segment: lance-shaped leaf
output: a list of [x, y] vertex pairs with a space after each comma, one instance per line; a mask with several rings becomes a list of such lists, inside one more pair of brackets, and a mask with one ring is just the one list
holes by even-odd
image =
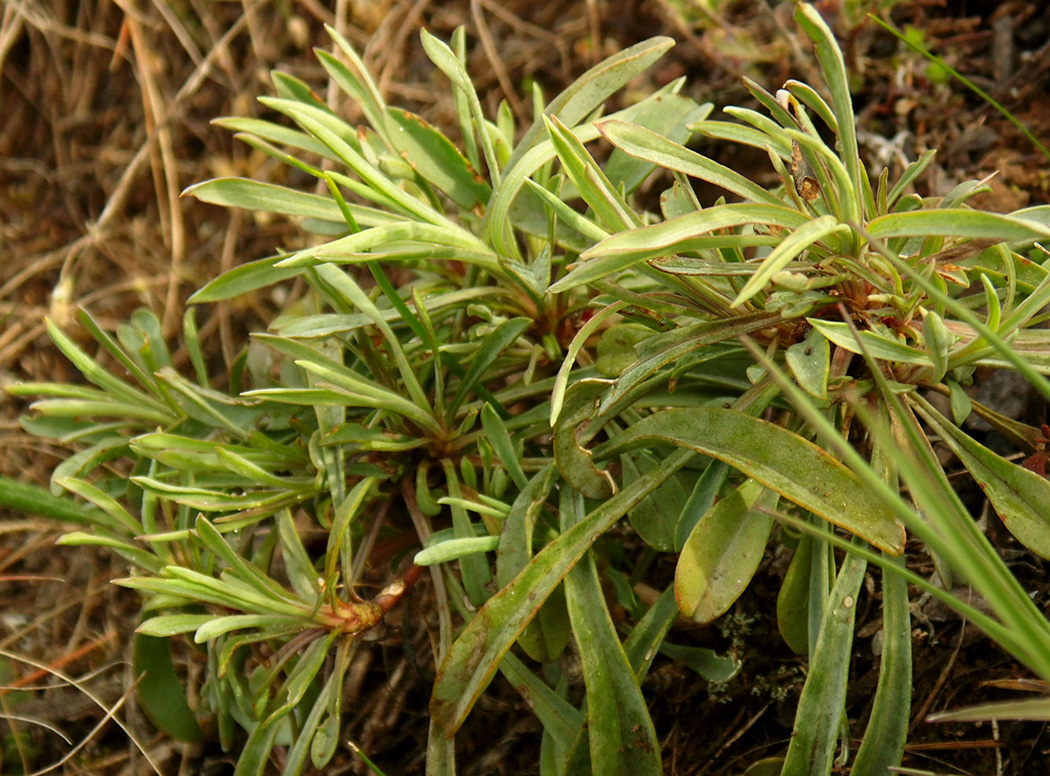
[[931, 235], [1012, 241], [1030, 241], [1050, 238], [1050, 226], [1015, 216], [958, 208], [947, 209], [917, 210], [890, 214], [874, 219], [866, 225], [865, 232], [873, 238], [882, 239], [897, 237], [925, 237]]
[[460, 207], [467, 210], [486, 203], [491, 195], [491, 189], [455, 146], [441, 132], [417, 115], [401, 109], [387, 108], [390, 130], [390, 140], [401, 155], [419, 175], [442, 191]]
[[961, 460], [990, 501], [1006, 527], [1025, 546], [1045, 558], [1050, 558], [1050, 481], [1025, 467], [1006, 460], [979, 443], [942, 415], [921, 396], [914, 396], [913, 400], [919, 412], [941, 439]]
[[[592, 771], [598, 774], [618, 773], [656, 776], [661, 773], [660, 746], [635, 674], [625, 654], [608, 611], [592, 552], [587, 554], [569, 573], [565, 582], [567, 606], [577, 640], [587, 693], [588, 736]], [[569, 527], [582, 518], [583, 500], [582, 495], [564, 488], [561, 493], [560, 514], [563, 527]]]
[[843, 224], [839, 224], [833, 216], [826, 215], [812, 221], [797, 229], [781, 241], [777, 246], [763, 261], [760, 268], [748, 281], [733, 301], [732, 306], [742, 305], [769, 284], [772, 277], [786, 267], [808, 247], [834, 234], [849, 233], [849, 227]]
[[[778, 205], [744, 203], [718, 206], [680, 216], [657, 224], [614, 234], [581, 254], [581, 263], [551, 287], [552, 292], [562, 291], [628, 268], [649, 258], [667, 256], [678, 252], [733, 247], [737, 248], [780, 244], [780, 238], [756, 234], [714, 234], [720, 231], [750, 224], [770, 225], [782, 229], [801, 227], [809, 221], [808, 217], [789, 208]], [[737, 265], [727, 264], [725, 270], [730, 273]]]
[[826, 605], [809, 675], [800, 698], [787, 757], [781, 772], [782, 776], [828, 776], [831, 772], [835, 747], [839, 735], [841, 718], [845, 710], [845, 698], [855, 623], [857, 599], [867, 565], [865, 560], [854, 554], [847, 554]]
[[[912, 691], [911, 624], [907, 582], [901, 575], [894, 573], [883, 573], [883, 644], [878, 685], [870, 719], [850, 776], [878, 776], [890, 772], [890, 768], [899, 765], [908, 730]], [[901, 557], [893, 562], [899, 566], [903, 565]]]
[[850, 352], [860, 354], [866, 353], [873, 358], [922, 366], [933, 367], [933, 362], [930, 353], [869, 330], [859, 331], [844, 322], [829, 321], [807, 317], [808, 322], [828, 340]]
[[599, 123], [599, 130], [612, 144], [626, 153], [652, 163], [714, 184], [748, 201], [783, 206], [783, 201], [746, 177], [648, 129], [622, 121], [611, 119]]
[[595, 459], [607, 459], [632, 449], [664, 443], [686, 448], [724, 461], [802, 507], [894, 555], [900, 554], [904, 546], [904, 530], [896, 521], [891, 510], [862, 483], [853, 472], [812, 443], [784, 428], [737, 411], [716, 407], [665, 410], [643, 419], [612, 440], [594, 449]]
[[430, 705], [432, 724], [445, 737], [452, 738], [497, 669], [502, 656], [514, 642], [551, 593], [596, 539], [632, 508], [694, 457], [690, 451], [677, 451], [667, 458], [660, 470], [645, 476], [605, 501], [539, 552], [514, 580], [499, 591], [482, 607], [453, 644], [439, 670]]

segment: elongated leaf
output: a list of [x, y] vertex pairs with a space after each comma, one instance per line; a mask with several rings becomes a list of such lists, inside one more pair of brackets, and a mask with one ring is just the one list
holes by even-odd
[[595, 211], [604, 229], [615, 231], [641, 225], [640, 219], [634, 214], [630, 206], [619, 194], [581, 142], [555, 117], [545, 118], [545, 124], [549, 136], [561, 161], [563, 169], [584, 200]]
[[[586, 553], [581, 561], [569, 572], [565, 582], [567, 606], [577, 640], [587, 693], [588, 734], [592, 771], [597, 774], [618, 774], [644, 776], [661, 774], [660, 745], [634, 673], [623, 650], [607, 608], [592, 553]], [[562, 490], [560, 513], [563, 528], [568, 528], [582, 518], [583, 500], [579, 493]]]
[[748, 585], [762, 560], [772, 525], [770, 510], [775, 509], [778, 498], [775, 492], [763, 487], [753, 480], [749, 480], [728, 496], [722, 499], [704, 515], [694, 528], [680, 554], [675, 577], [675, 596], [681, 611], [699, 623], [705, 624], [716, 619], [726, 612]]
[[785, 229], [798, 229], [813, 220], [808, 215], [781, 204], [736, 203], [711, 207], [638, 229], [610, 236], [581, 255], [584, 260], [613, 255], [642, 259], [679, 251], [686, 251], [706, 247], [705, 243], [693, 243], [693, 239], [703, 234], [745, 225], [758, 224]]
[[[556, 116], [566, 127], [574, 128], [619, 89], [648, 68], [673, 47], [674, 41], [670, 38], [661, 36], [648, 39], [625, 49], [594, 66], [577, 79], [548, 104], [543, 113], [548, 116]], [[507, 164], [507, 170], [513, 169], [518, 161], [537, 144], [542, 136], [542, 126], [538, 120], [521, 140]]]
[[844, 560], [824, 612], [821, 629], [807, 679], [800, 699], [788, 754], [782, 770], [782, 776], [827, 776], [831, 773], [834, 752], [840, 729], [840, 723], [845, 710], [845, 699], [856, 614], [856, 605], [867, 564], [858, 556], [849, 553]]
[[849, 191], [839, 192], [840, 196], [848, 198], [851, 206], [849, 214], [853, 222], [859, 222], [861, 214], [859, 198], [862, 191], [865, 173], [860, 162], [852, 98], [849, 88], [849, 80], [843, 56], [834, 35], [817, 10], [808, 4], [799, 4], [795, 13], [795, 21], [815, 44], [818, 61], [831, 94], [831, 104], [838, 127], [837, 139], [842, 149], [843, 162], [852, 185]]
[[171, 410], [157, 400], [134, 388], [113, 375], [86, 353], [54, 323], [46, 317], [44, 322], [51, 340], [86, 378], [116, 400], [125, 404], [125, 416], [133, 407], [137, 412], [138, 417], [154, 417], [159, 424], [165, 424], [173, 419]]
[[838, 223], [833, 216], [827, 215], [816, 219], [797, 229], [781, 241], [777, 246], [763, 261], [760, 268], [748, 281], [733, 301], [732, 306], [740, 306], [765, 288], [775, 274], [786, 267], [805, 249], [831, 235], [849, 233], [849, 227]]
[[351, 127], [328, 111], [312, 105], [286, 99], [263, 97], [259, 100], [267, 106], [290, 117], [311, 134], [330, 148], [370, 187], [389, 200], [403, 214], [420, 221], [438, 225], [446, 222], [443, 216], [427, 205], [402, 190], [380, 170], [366, 160], [345, 137], [356, 139]]
[[129, 561], [134, 566], [156, 574], [161, 572], [165, 562], [152, 553], [127, 541], [104, 535], [75, 531], [60, 536], [56, 543], [62, 546], [91, 546], [104, 547]]
[[98, 524], [116, 526], [106, 514], [90, 506], [78, 503], [70, 499], [54, 495], [47, 489], [28, 483], [23, 483], [3, 476], [0, 480], [0, 507], [25, 513], [78, 524]]
[[184, 191], [182, 195], [191, 195], [201, 201], [226, 207], [236, 207], [258, 212], [267, 212], [299, 217], [307, 217], [342, 223], [343, 217], [336, 202], [330, 197], [302, 192], [282, 186], [241, 178], [218, 178], [195, 184]]
[[831, 342], [851, 352], [859, 354], [866, 352], [874, 358], [897, 362], [933, 367], [933, 362], [929, 353], [896, 340], [871, 331], [861, 331], [856, 333], [844, 322], [807, 318], [810, 324]]
[[1045, 558], [1050, 558], [1050, 481], [1025, 467], [1006, 460], [979, 443], [942, 415], [923, 398], [915, 396], [917, 410], [968, 469], [1010, 532], [1028, 548]]
[[491, 189], [455, 146], [439, 131], [417, 115], [401, 109], [387, 108], [387, 115], [391, 124], [391, 140], [406, 161], [424, 178], [442, 191], [461, 208], [468, 211], [480, 204], [486, 204], [491, 194]]
[[512, 582], [505, 586], [482, 607], [453, 644], [441, 666], [434, 686], [430, 707], [432, 723], [443, 736], [451, 738], [459, 728], [498, 666], [501, 658], [550, 594], [596, 539], [628, 511], [692, 458], [692, 452], [678, 451], [667, 458], [661, 471], [642, 479], [601, 504], [575, 525], [547, 545]]
[[[582, 254], [582, 261], [567, 275], [551, 286], [551, 292], [558, 292], [597, 280], [632, 267], [647, 259], [668, 257], [679, 251], [699, 251], [723, 248], [742, 248], [781, 244], [781, 238], [757, 234], [710, 234], [710, 232], [743, 224], [766, 223], [768, 218], [777, 217], [793, 223], [799, 220], [791, 217], [792, 211], [772, 206], [747, 204], [722, 206], [684, 215], [658, 224], [615, 234]], [[742, 271], [752, 275], [760, 269], [756, 266], [726, 263], [710, 274], [735, 274]]]
[[296, 277], [306, 270], [306, 266], [290, 267], [276, 267], [278, 263], [289, 257], [279, 255], [239, 265], [205, 284], [190, 297], [189, 301], [195, 303], [205, 303], [226, 300]]
[[1045, 721], [1050, 720], [1050, 698], [1040, 697], [986, 704], [957, 710], [937, 713], [927, 717], [927, 721], [932, 723], [1001, 720], [1022, 720]]
[[522, 469], [519, 452], [520, 448], [516, 447], [505, 424], [491, 403], [486, 402], [483, 406], [480, 414], [487, 441], [503, 465], [507, 473], [518, 488], [524, 489], [528, 482], [528, 478]]
[[174, 669], [169, 639], [143, 635], [139, 633], [133, 638], [133, 661], [135, 672], [143, 675], [136, 689], [140, 705], [157, 727], [167, 735], [181, 742], [196, 743], [203, 740], [203, 733], [187, 701], [185, 692]]
[[[541, 201], [529, 202], [527, 197], [520, 195], [527, 179], [556, 156], [552, 143], [541, 136], [532, 137], [530, 133], [522, 140], [508, 164], [502, 184], [495, 192], [486, 211], [481, 230], [500, 255], [511, 257], [518, 256], [518, 249], [512, 237], [512, 225], [525, 231], [546, 237], [549, 222]], [[653, 103], [658, 103], [670, 90], [665, 86], [644, 100], [612, 115], [624, 120], [629, 120], [638, 113], [646, 111]], [[580, 124], [570, 123], [563, 114], [561, 119], [581, 142], [586, 143], [600, 137], [594, 123]], [[577, 245], [576, 250], [583, 250], [588, 244]]]
[[214, 619], [216, 615], [206, 614], [179, 614], [177, 615], [164, 615], [152, 617], [143, 621], [136, 629], [136, 633], [161, 638], [188, 632], [195, 631], [201, 626]]
[[506, 653], [501, 661], [500, 670], [509, 681], [528, 703], [531, 709], [543, 725], [545, 733], [551, 735], [560, 747], [566, 749], [573, 745], [577, 731], [584, 722], [584, 718], [580, 711], [559, 695], [530, 671], [526, 665], [511, 653]]
[[793, 502], [894, 555], [900, 554], [904, 547], [904, 530], [896, 521], [891, 510], [864, 486], [850, 470], [812, 443], [781, 427], [733, 410], [713, 407], [701, 407], [689, 409], [670, 409], [641, 420], [613, 440], [594, 449], [594, 458], [604, 459], [634, 448], [659, 442], [683, 447], [723, 460]]
[[650, 130], [618, 120], [608, 119], [598, 125], [600, 133], [616, 147], [629, 154], [657, 165], [707, 181], [749, 201], [774, 205], [784, 205], [781, 200], [744, 176]]
[[507, 586], [526, 566], [532, 557], [533, 533], [540, 511], [544, 506], [557, 478], [557, 470], [553, 463], [549, 463], [533, 476], [515, 499], [505, 521], [497, 557], [497, 583], [501, 588]]
[[481, 256], [491, 256], [487, 266], [494, 267], [498, 265], [485, 245], [467, 231], [447, 224], [437, 225], [415, 222], [403, 221], [362, 230], [356, 233], [310, 248], [305, 249], [283, 260], [279, 267], [294, 267], [358, 257], [371, 253], [376, 249], [383, 249], [392, 243], [420, 246], [423, 255], [439, 248], [451, 248]]
[[[884, 573], [882, 577], [883, 589], [883, 637], [879, 679], [870, 719], [851, 771], [851, 776], [883, 776], [892, 767], [899, 766], [907, 736], [911, 708], [912, 688], [911, 630], [910, 607], [906, 580], [897, 573]], [[902, 559], [894, 559], [895, 564], [902, 565]]]
[[778, 627], [781, 636], [792, 651], [799, 655], [808, 655], [810, 647], [809, 640], [809, 597], [811, 574], [811, 566], [814, 561], [814, 537], [807, 534], [801, 537], [778, 593], [776, 606]]
[[889, 214], [875, 219], [868, 223], [866, 230], [869, 235], [878, 239], [897, 237], [925, 237], [930, 235], [1011, 241], [1028, 241], [1050, 238], [1050, 227], [1035, 221], [1002, 214], [961, 208], [947, 209], [919, 210]]
[[468, 537], [448, 540], [431, 546], [417, 553], [413, 561], [416, 565], [425, 566], [452, 561], [468, 555], [493, 551], [498, 547], [500, 537]]
[[461, 98], [465, 98], [470, 117], [483, 151], [490, 179], [493, 189], [498, 189], [501, 181], [500, 165], [492, 138], [487, 130], [486, 120], [476, 91], [465, 66], [449, 46], [423, 29], [420, 36], [423, 47], [431, 61], [445, 74], [457, 89]]

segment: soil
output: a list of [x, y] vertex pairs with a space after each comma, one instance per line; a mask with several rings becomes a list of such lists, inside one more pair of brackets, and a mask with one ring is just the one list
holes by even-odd
[[[790, 3], [660, 0], [519, 1], [343, 0], [289, 0], [280, 3], [12, 1], [3, 7], [0, 41], [0, 381], [75, 381], [77, 376], [44, 334], [45, 316], [76, 334], [75, 307], [84, 305], [111, 331], [139, 306], [154, 310], [177, 343], [186, 299], [204, 279], [301, 239], [285, 220], [224, 210], [178, 196], [191, 183], [230, 173], [272, 181], [280, 169], [208, 121], [223, 115], [265, 115], [255, 98], [271, 91], [268, 72], [278, 66], [325, 91], [327, 82], [310, 49], [329, 45], [323, 24], [333, 24], [360, 49], [389, 102], [409, 108], [456, 136], [450, 92], [417, 41], [420, 26], [446, 40], [459, 24], [470, 31], [470, 69], [490, 116], [505, 98], [522, 125], [532, 111], [523, 84], [536, 80], [550, 97], [598, 60], [651, 35], [667, 34], [679, 41], [673, 51], [616, 99], [628, 100], [684, 74], [687, 93], [702, 102], [753, 106], [738, 80], [744, 74], [773, 91], [789, 77], [819, 83], [809, 49], [793, 31]], [[1006, 109], [1037, 138], [1050, 143], [1050, 9], [1047, 2], [882, 1], [817, 3], [841, 39], [853, 77], [859, 128], [869, 163], [896, 171], [931, 147], [939, 153], [919, 185], [922, 195], [940, 195], [961, 181], [996, 174], [976, 205], [1001, 211], [1050, 202], [1050, 161], [986, 99], [939, 72], [854, 8], [873, 10], [899, 27], [920, 30], [925, 43]], [[0, 511], [0, 719], [0, 773], [61, 763], [55, 773], [117, 774], [166, 773], [231, 773], [233, 758], [214, 745], [180, 746], [159, 735], [134, 703], [128, 641], [138, 615], [137, 597], [108, 583], [128, 571], [110, 555], [54, 546], [61, 528], [33, 516]], [[746, 595], [716, 629], [675, 631], [673, 640], [733, 651], [744, 662], [740, 675], [724, 685], [710, 686], [682, 665], [659, 658], [644, 687], [661, 740], [666, 773], [729, 775], [785, 750], [805, 668], [776, 634], [774, 605], [786, 559], [770, 554]], [[1050, 738], [1042, 723], [929, 724], [928, 713], [1010, 696], [1032, 686], [1030, 675], [971, 626], [914, 593], [914, 720], [904, 765], [916, 772], [979, 774], [1050, 773]], [[435, 667], [426, 663], [427, 586], [421, 583], [380, 638], [361, 649], [347, 736], [389, 775], [423, 773], [429, 687]], [[462, 773], [537, 774], [540, 727], [513, 688], [496, 680], [456, 742]], [[199, 310], [199, 326], [217, 370], [289, 300], [286, 288]], [[21, 432], [17, 418], [26, 407], [6, 395], [0, 408], [0, 474], [45, 484], [64, 452]], [[848, 711], [854, 746], [863, 732], [877, 676], [879, 601], [872, 579], [860, 611]], [[975, 511], [1037, 604], [1050, 605], [1047, 562], [1023, 551], [976, 502]], [[761, 181], [771, 174], [762, 155], [700, 147], [724, 163]], [[364, 762], [344, 747], [325, 773], [366, 773]], [[192, 682], [201, 670], [199, 654], [181, 644], [177, 657]], [[928, 576], [934, 572], [927, 552], [914, 546], [908, 564]], [[1029, 404], [1018, 412], [1046, 413]]]

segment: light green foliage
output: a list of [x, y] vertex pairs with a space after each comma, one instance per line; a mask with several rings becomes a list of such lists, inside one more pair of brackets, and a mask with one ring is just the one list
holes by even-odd
[[[465, 38], [458, 32], [450, 46], [424, 33], [423, 47], [453, 86], [464, 143], [461, 149], [418, 116], [386, 105], [355, 51], [334, 32], [335, 52], [318, 54], [335, 83], [362, 108], [368, 127], [352, 127], [289, 75], [275, 75], [277, 97], [263, 101], [296, 126], [242, 118], [219, 121], [247, 143], [315, 178], [323, 195], [237, 178], [202, 182], [188, 191], [205, 202], [289, 215], [326, 241], [240, 266], [207, 283], [191, 300], [204, 305], [298, 277], [309, 297], [277, 319], [222, 380], [209, 377], [192, 312], [184, 328], [193, 377], [177, 374], [155, 317], [139, 312], [112, 337], [85, 311], [80, 321], [107, 357], [99, 360], [51, 324], [48, 332], [90, 385], [24, 384], [14, 392], [40, 397], [25, 427], [75, 448], [55, 474], [53, 495], [22, 493], [23, 506], [81, 524], [64, 542], [108, 546], [135, 566], [124, 585], [142, 592], [149, 637], [192, 633], [208, 658], [197, 714], [214, 716], [223, 746], [241, 751], [237, 774], [263, 773], [276, 746], [286, 775], [326, 765], [340, 744], [343, 681], [363, 632], [375, 625], [421, 571], [405, 563], [385, 593], [365, 603], [355, 595], [377, 517], [418, 535], [437, 624], [428, 767], [434, 774], [454, 771], [452, 739], [498, 670], [528, 698], [545, 729], [543, 767], [554, 772], [660, 774], [662, 753], [640, 687], [658, 650], [718, 682], [736, 672], [736, 660], [665, 641], [678, 612], [707, 623], [732, 607], [788, 523], [803, 532], [777, 604], [788, 646], [812, 660], [784, 773], [828, 774], [841, 736], [856, 607], [867, 562], [885, 567], [885, 653], [875, 707], [853, 773], [879, 773], [900, 761], [909, 713], [910, 633], [905, 579], [931, 588], [1044, 678], [1050, 678], [1050, 628], [963, 508], [930, 445], [941, 438], [980, 483], [1009, 529], [1035, 552], [1050, 553], [1046, 480], [979, 445], [957, 423], [973, 411], [1030, 454], [1047, 446], [1041, 432], [974, 402], [964, 393], [975, 366], [1014, 367], [1049, 397], [1050, 337], [1035, 325], [1050, 297], [1050, 271], [1020, 253], [1050, 237], [1046, 207], [1001, 216], [968, 208], [976, 184], [924, 200], [909, 189], [931, 158], [920, 158], [895, 182], [870, 180], [860, 158], [844, 59], [821, 16], [800, 4], [796, 23], [814, 45], [826, 92], [792, 80], [774, 95], [745, 80], [762, 111], [727, 109], [736, 122], [714, 121], [675, 84], [604, 118], [602, 103], [667, 50], [667, 38], [643, 42], [598, 65], [538, 112], [542, 117], [515, 142], [511, 121], [487, 119], [464, 66]], [[648, 609], [632, 600], [636, 558], [605, 557], [596, 541], [624, 516], [653, 553], [680, 552], [675, 583]], [[902, 554], [907, 530], [963, 575], [992, 606], [991, 617], [952, 598], [888, 557]], [[781, 182], [771, 190], [685, 147], [691, 134], [765, 149]], [[557, 659], [571, 639], [579, 653], [587, 696], [575, 707], [558, 684]], [[633, 195], [646, 180], [666, 187], [658, 214], [641, 210]], [[729, 198], [704, 207], [692, 192], [691, 177], [721, 187]], [[636, 619], [615, 625], [603, 592], [614, 587]], [[170, 684], [170, 659], [154, 648], [142, 665]], [[157, 723], [180, 738], [197, 734], [184, 714]], [[955, 423], [929, 401], [934, 392], [950, 398]], [[92, 504], [87, 510], [56, 499], [64, 490]], [[303, 543], [302, 530], [322, 531], [327, 541]], [[264, 643], [275, 660], [247, 660]]]

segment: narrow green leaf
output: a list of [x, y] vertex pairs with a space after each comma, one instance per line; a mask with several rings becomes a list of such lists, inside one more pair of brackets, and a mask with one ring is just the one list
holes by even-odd
[[931, 355], [927, 352], [874, 332], [865, 330], [856, 333], [844, 322], [807, 318], [808, 322], [825, 337], [836, 345], [854, 353], [860, 354], [866, 351], [874, 358], [900, 363], [905, 363], [933, 367]]
[[343, 63], [321, 51], [317, 52], [322, 62], [333, 76], [338, 76], [337, 81], [344, 90], [358, 102], [373, 128], [378, 132], [382, 130], [385, 104], [378, 88], [360, 56], [354, 48], [333, 26], [326, 24], [325, 28], [332, 40], [348, 61], [349, 65]]
[[338, 206], [331, 197], [303, 192], [286, 187], [243, 178], [218, 178], [195, 184], [184, 190], [183, 196], [190, 195], [203, 202], [220, 206], [241, 208], [255, 212], [266, 212], [298, 217], [306, 217], [335, 222], [341, 222], [343, 218]]
[[254, 629], [264, 630], [269, 638], [284, 634], [295, 634], [301, 632], [304, 627], [308, 627], [310, 623], [304, 611], [303, 616], [293, 616], [269, 614], [244, 614], [211, 617], [197, 629], [194, 638], [194, 643], [203, 644], [218, 637], [237, 630]]
[[[631, 46], [604, 60], [587, 71], [551, 101], [543, 111], [543, 115], [556, 116], [566, 127], [574, 128], [599, 107], [614, 93], [647, 69], [673, 47], [674, 41], [670, 37], [657, 36]], [[525, 154], [532, 150], [542, 136], [542, 125], [538, 119], [520, 142], [507, 165], [508, 170], [513, 169]]]
[[469, 555], [494, 551], [499, 545], [499, 537], [484, 536], [486, 537], [474, 537], [458, 538], [445, 541], [429, 546], [415, 555], [413, 562], [419, 566], [427, 566], [456, 560]]
[[941, 712], [928, 716], [926, 721], [930, 723], [1002, 720], [1028, 720], [1045, 722], [1050, 720], [1050, 698], [1040, 697], [986, 704], [952, 711]]
[[579, 353], [584, 347], [588, 339], [611, 317], [627, 306], [626, 302], [618, 301], [595, 314], [592, 318], [583, 324], [573, 338], [567, 350], [557, 374], [551, 391], [550, 408], [550, 426], [555, 426], [561, 413], [569, 383]]
[[862, 189], [862, 176], [866, 175], [861, 164], [856, 133], [856, 122], [849, 86], [849, 79], [842, 53], [834, 35], [817, 10], [808, 4], [798, 4], [795, 14], [795, 21], [815, 44], [818, 61], [831, 94], [831, 104], [839, 130], [837, 137], [842, 149], [843, 162], [852, 185], [850, 192], [840, 192], [840, 196], [848, 196], [854, 205], [849, 215], [854, 222], [859, 222], [861, 215], [858, 198]]
[[90, 506], [77, 503], [70, 499], [54, 495], [47, 489], [28, 483], [24, 483], [5, 477], [0, 477], [0, 507], [24, 513], [82, 525], [89, 524], [113, 525], [104, 513]]
[[142, 675], [136, 689], [140, 706], [160, 730], [175, 740], [187, 743], [198, 743], [203, 740], [203, 734], [187, 701], [185, 691], [174, 669], [169, 639], [138, 634], [133, 637], [133, 664], [135, 672]]
[[593, 242], [598, 242], [609, 236], [608, 232], [586, 215], [576, 212], [572, 207], [556, 194], [528, 178], [525, 183], [532, 192], [539, 196], [558, 220], [558, 224], [563, 224], [576, 231], [586, 239]]
[[801, 537], [777, 595], [777, 619], [779, 632], [789, 648], [798, 655], [809, 655], [809, 596], [811, 573], [811, 566], [814, 561], [814, 537], [807, 534]]
[[303, 544], [290, 510], [285, 509], [278, 512], [276, 520], [284, 567], [289, 581], [297, 596], [306, 601], [314, 600], [320, 592], [318, 574]]
[[86, 379], [100, 388], [116, 400], [125, 404], [126, 411], [136, 408], [138, 417], [152, 417], [160, 424], [165, 424], [173, 420], [170, 409], [152, 397], [142, 393], [113, 375], [93, 358], [89, 356], [50, 319], [45, 318], [45, 326], [52, 341], [83, 375]]
[[[579, 651], [587, 693], [588, 735], [593, 773], [645, 776], [661, 774], [660, 745], [637, 680], [624, 652], [608, 611], [592, 553], [587, 553], [566, 576], [565, 584], [567, 605]], [[560, 513], [563, 530], [579, 523], [583, 516], [583, 500], [580, 494], [565, 489], [562, 493]]]
[[154, 574], [160, 574], [164, 567], [164, 561], [155, 554], [128, 541], [121, 540], [110, 536], [74, 531], [60, 536], [56, 543], [62, 546], [89, 546], [104, 547], [129, 561], [134, 566]]
[[95, 524], [105, 527], [114, 527], [118, 525], [133, 536], [143, 533], [144, 528], [141, 522], [133, 517], [126, 508], [110, 495], [91, 483], [77, 478], [56, 478], [54, 484], [79, 496], [92, 503], [113, 521], [103, 520], [101, 515], [97, 515], [92, 512], [85, 513]]
[[[401, 189], [381, 171], [365, 159], [343, 136], [356, 137], [351, 127], [330, 113], [314, 106], [286, 99], [262, 97], [259, 102], [291, 118], [326, 145], [369, 186], [392, 203], [400, 213], [423, 222], [439, 225], [446, 222], [443, 216], [430, 207]], [[341, 213], [337, 220], [342, 220]]]
[[640, 219], [634, 214], [630, 206], [618, 193], [585, 147], [571, 131], [555, 117], [551, 118], [544, 117], [545, 124], [549, 136], [564, 170], [586, 203], [595, 211], [604, 229], [615, 232], [623, 229], [641, 225]]
[[781, 776], [828, 776], [831, 772], [835, 748], [845, 707], [845, 698], [854, 631], [857, 603], [867, 564], [862, 558], [849, 553], [844, 560], [824, 611], [820, 634], [799, 703], [787, 756]]
[[[851, 776], [881, 776], [900, 764], [910, 721], [912, 693], [912, 641], [910, 607], [907, 582], [901, 575], [887, 572], [882, 574], [883, 596], [883, 636], [879, 678], [871, 715], [851, 772]], [[903, 566], [903, 557], [890, 562]]]
[[487, 129], [487, 122], [475, 89], [466, 68], [449, 46], [435, 37], [425, 30], [421, 30], [420, 36], [423, 47], [429, 58], [450, 80], [466, 100], [467, 106], [474, 129], [483, 151], [490, 179], [493, 189], [498, 189], [501, 181], [500, 165], [492, 139]]
[[233, 776], [262, 776], [266, 773], [270, 760], [270, 754], [277, 741], [278, 734], [282, 732], [282, 725], [277, 724], [265, 725], [258, 724], [250, 733], [247, 740], [240, 750]]
[[1003, 241], [1021, 241], [1044, 240], [1050, 237], [1050, 226], [1014, 216], [962, 208], [946, 209], [918, 210], [888, 214], [872, 220], [865, 227], [867, 234], [876, 239], [884, 239], [896, 237], [924, 237], [933, 235]]
[[665, 410], [643, 419], [615, 438], [593, 450], [595, 458], [602, 460], [654, 442], [668, 443], [723, 460], [791, 501], [896, 556], [904, 549], [904, 530], [896, 521], [891, 510], [859, 481], [854, 473], [815, 445], [782, 427], [737, 411], [715, 407]]
[[782, 200], [744, 176], [648, 129], [610, 118], [598, 124], [599, 132], [615, 146], [626, 153], [649, 162], [714, 184], [748, 201], [783, 206]]
[[940, 438], [957, 456], [974, 478], [981, 490], [988, 498], [1006, 527], [1024, 545], [1044, 558], [1050, 558], [1050, 513], [1047, 508], [1050, 503], [1050, 481], [1023, 466], [1006, 460], [979, 443], [942, 415], [921, 396], [914, 396], [913, 400], [919, 412]]
[[545, 733], [551, 735], [559, 746], [564, 749], [571, 747], [575, 739], [577, 731], [584, 722], [584, 716], [573, 706], [532, 673], [527, 666], [512, 653], [504, 654], [499, 669], [526, 701], [543, 726]]
[[288, 267], [275, 266], [289, 257], [284, 254], [241, 264], [206, 283], [187, 300], [192, 303], [206, 303], [226, 300], [252, 292], [298, 276], [306, 270], [306, 266]]
[[443, 192], [462, 209], [470, 210], [477, 206], [487, 204], [492, 190], [454, 145], [441, 132], [417, 115], [401, 109], [387, 108], [387, 114], [391, 124], [390, 138], [396, 149], [416, 172]]
[[544, 506], [557, 478], [557, 470], [553, 463], [548, 463], [545, 467], [535, 474], [523, 488], [513, 503], [504, 524], [497, 556], [497, 583], [500, 588], [506, 587], [526, 566], [532, 558], [533, 540], [533, 532], [540, 512]]
[[436, 731], [447, 738], [453, 737], [497, 668], [502, 656], [511, 646], [550, 594], [596, 539], [636, 504], [693, 458], [692, 452], [678, 451], [667, 458], [662, 469], [651, 477], [642, 479], [601, 504], [574, 526], [555, 539], [536, 555], [517, 577], [498, 592], [482, 607], [453, 644], [441, 666], [434, 686], [430, 707], [432, 722]]
[[215, 619], [215, 615], [207, 614], [180, 614], [156, 616], [145, 620], [136, 628], [136, 633], [159, 638], [163, 638], [187, 632], [195, 631], [202, 625]]
[[844, 234], [849, 232], [849, 227], [843, 224], [839, 224], [833, 216], [827, 215], [818, 218], [800, 227], [779, 242], [776, 248], [763, 260], [759, 269], [748, 281], [732, 303], [732, 307], [739, 307], [766, 287], [774, 275], [784, 269], [807, 248], [833, 234]]
[[480, 414], [487, 441], [491, 446], [511, 478], [519, 489], [524, 489], [529, 481], [522, 468], [519, 451], [516, 447], [505, 424], [491, 404], [487, 402], [483, 406]]

